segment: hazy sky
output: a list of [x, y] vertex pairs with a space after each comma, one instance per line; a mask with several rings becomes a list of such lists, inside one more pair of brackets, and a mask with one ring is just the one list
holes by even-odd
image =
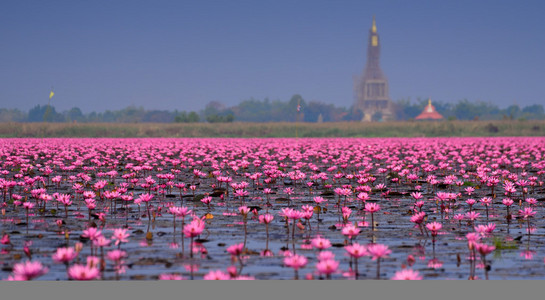
[[56, 92], [51, 104], [61, 111], [77, 106], [85, 112], [119, 109], [132, 105], [142, 106], [148, 109], [197, 110], [214, 100], [233, 105], [250, 98], [288, 101], [293, 94], [301, 94], [306, 101], [315, 100], [347, 107], [353, 104], [353, 77], [362, 73], [365, 64], [368, 32], [375, 14], [382, 46], [381, 66], [389, 80], [392, 100], [428, 98], [439, 101], [456, 101], [461, 99], [491, 101], [503, 107], [516, 103], [522, 106], [545, 102], [545, 1], [363, 1], [256, 1], [42, 1], [1, 0], [0, 5], [0, 107], [28, 110], [37, 104], [46, 104], [51, 86]]

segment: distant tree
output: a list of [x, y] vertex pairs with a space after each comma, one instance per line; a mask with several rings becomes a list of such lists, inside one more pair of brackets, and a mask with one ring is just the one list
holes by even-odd
[[230, 108], [233, 113], [234, 117], [239, 121], [246, 122], [260, 122], [283, 121], [284, 115], [283, 116], [284, 106], [287, 104], [278, 100], [270, 101], [267, 97], [262, 101], [253, 98], [247, 99], [249, 100], [244, 100], [236, 106]]
[[64, 114], [66, 121], [71, 122], [75, 121], [80, 122], [84, 121], [85, 119], [85, 117], [79, 107], [74, 107], [69, 110], [65, 112], [64, 113]]
[[30, 109], [28, 113], [28, 121], [31, 122], [43, 122], [44, 120], [44, 115], [47, 107], [46, 106], [36, 105], [36, 106]]
[[218, 123], [220, 122], [219, 117], [217, 114], [211, 114], [206, 116], [206, 121], [210, 123]]
[[545, 119], [545, 113], [543, 105], [539, 104], [535, 104], [533, 105], [527, 106], [522, 109], [522, 116], [527, 119]]
[[216, 101], [211, 101], [205, 106], [204, 113], [205, 116], [218, 114], [224, 110], [225, 110], [225, 105], [220, 102]]
[[543, 105], [539, 104], [535, 104], [533, 105], [527, 106], [522, 109], [522, 112], [525, 113], [529, 113], [539, 115], [545, 115], [545, 111]]
[[364, 115], [362, 111], [359, 109], [354, 109], [353, 105], [352, 107], [349, 108], [346, 115], [344, 116], [342, 120], [345, 121], [360, 121], [362, 120]]
[[144, 115], [142, 117], [141, 122], [166, 123], [174, 122], [175, 118], [175, 117], [174, 113], [168, 111], [164, 111], [154, 110], [152, 111], [145, 111]]
[[206, 118], [207, 122], [212, 123], [221, 123], [232, 122], [234, 121], [234, 117], [233, 114], [229, 114], [223, 115], [216, 114], [214, 115], [208, 115]]
[[322, 116], [322, 121], [330, 121], [330, 113], [334, 106], [331, 104], [325, 104], [320, 102], [314, 101], [310, 101], [304, 108], [304, 114], [303, 121], [308, 122], [317, 122], [320, 115]]
[[175, 120], [176, 123], [187, 123], [188, 121], [188, 117], [187, 112], [183, 111], [176, 115]]
[[120, 110], [111, 112], [112, 114], [112, 122], [132, 123], [143, 122], [145, 117], [146, 113], [145, 109], [141, 106], [140, 107], [132, 106], [132, 105]]
[[[451, 103], [439, 101], [433, 101], [433, 103], [432, 103], [436, 109], [437, 112], [441, 114], [444, 118], [449, 118], [447, 117], [453, 116], [452, 109], [453, 111], [453, 104]], [[424, 104], [422, 110], [419, 112], [422, 112], [427, 105], [428, 103], [428, 99], [423, 99], [420, 105]]]
[[193, 111], [189, 113], [187, 117], [189, 123], [195, 123], [200, 121], [200, 117], [199, 116], [196, 112]]
[[17, 109], [7, 109], [4, 108], [0, 109], [0, 122], [22, 122], [27, 121], [27, 114]]
[[187, 111], [183, 111], [176, 116], [174, 121], [178, 123], [195, 123], [200, 121], [200, 117], [199, 116], [196, 112], [193, 111], [189, 113], [185, 112]]
[[401, 99], [396, 101], [393, 106], [394, 114], [397, 120], [404, 120], [413, 119], [421, 113], [427, 103], [427, 101], [423, 99], [418, 98], [416, 103], [412, 103], [410, 99]]
[[106, 112], [100, 114], [103, 122], [116, 122], [116, 116], [117, 114], [109, 110], [104, 111]]
[[[26, 113], [15, 109], [0, 109], [0, 122], [43, 122], [45, 117], [48, 122], [70, 122], [75, 120], [79, 122], [184, 122], [190, 123], [205, 120], [212, 123], [237, 121], [242, 122], [293, 122], [297, 120], [305, 122], [315, 122], [360, 121], [363, 116], [362, 112], [353, 107], [347, 108], [316, 101], [306, 102], [300, 94], [295, 94], [287, 101], [265, 99], [261, 100], [252, 98], [242, 101], [237, 105], [228, 107], [217, 101], [209, 102], [201, 112], [147, 110], [142, 107], [129, 106], [120, 110], [97, 112], [85, 114], [76, 106], [59, 114], [52, 105], [47, 110], [47, 105], [37, 105]], [[521, 108], [516, 104], [503, 109], [490, 102], [477, 101], [471, 102], [465, 98], [456, 102], [433, 101], [436, 110], [448, 120], [498, 120], [503, 119], [507, 120], [522, 119], [526, 120], [545, 119], [545, 110], [543, 104], [535, 104]], [[421, 113], [428, 103], [428, 99], [418, 98], [415, 102], [408, 99], [401, 99], [394, 102], [393, 112], [396, 120], [411, 120]], [[377, 114], [371, 117], [375, 120], [381, 120], [383, 115]], [[300, 112], [296, 111], [300, 104]]]
[[64, 118], [62, 114], [57, 113], [54, 107], [45, 105], [37, 105], [29, 110], [28, 117], [28, 122], [63, 122]]
[[519, 117], [519, 116], [521, 112], [520, 107], [517, 105], [511, 105], [505, 109], [505, 113], [509, 118], [509, 119], [513, 120]]
[[[297, 94], [293, 95], [285, 108], [285, 112], [284, 112], [287, 119], [286, 121], [296, 121], [299, 116], [302, 119], [304, 119], [304, 115], [301, 117], [301, 115], [305, 113], [303, 112], [302, 111], [303, 107], [306, 107], [306, 104], [304, 100], [301, 95]], [[299, 107], [299, 113], [298, 110], [298, 105]]]
[[[466, 99], [463, 99], [454, 104], [450, 105], [450, 111], [443, 114], [445, 117], [454, 116], [460, 120], [470, 120], [481, 119], [485, 120], [498, 119], [500, 112], [499, 108], [495, 105], [491, 103], [481, 101], [471, 102]], [[442, 113], [441, 111], [438, 112]]]

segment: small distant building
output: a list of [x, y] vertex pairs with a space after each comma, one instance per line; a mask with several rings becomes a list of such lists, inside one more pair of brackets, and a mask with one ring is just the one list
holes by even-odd
[[320, 113], [317, 119], [317, 123], [323, 123], [323, 115]]
[[444, 117], [436, 111], [435, 107], [431, 104], [431, 99], [428, 99], [428, 104], [425, 108], [421, 114], [416, 117], [415, 116], [415, 120], [439, 120], [444, 119]]

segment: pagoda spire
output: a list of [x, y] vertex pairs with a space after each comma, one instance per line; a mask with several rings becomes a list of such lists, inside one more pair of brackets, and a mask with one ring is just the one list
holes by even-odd
[[363, 74], [355, 83], [355, 93], [356, 99], [354, 107], [362, 112], [364, 121], [378, 120], [389, 120], [393, 119], [393, 113], [391, 101], [389, 94], [388, 81], [380, 66], [380, 51], [381, 47], [375, 16], [373, 16], [372, 25], [369, 31], [367, 53], [367, 59]]

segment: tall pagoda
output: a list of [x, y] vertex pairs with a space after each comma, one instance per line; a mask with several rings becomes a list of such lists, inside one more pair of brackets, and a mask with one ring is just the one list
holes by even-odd
[[388, 81], [379, 65], [380, 49], [379, 37], [376, 25], [375, 17], [373, 17], [372, 27], [369, 32], [367, 55], [367, 62], [362, 77], [355, 80], [354, 86], [355, 94], [355, 98], [354, 110], [360, 110], [363, 114], [362, 121], [370, 121], [379, 114], [382, 120], [393, 120], [393, 106], [389, 94]]

